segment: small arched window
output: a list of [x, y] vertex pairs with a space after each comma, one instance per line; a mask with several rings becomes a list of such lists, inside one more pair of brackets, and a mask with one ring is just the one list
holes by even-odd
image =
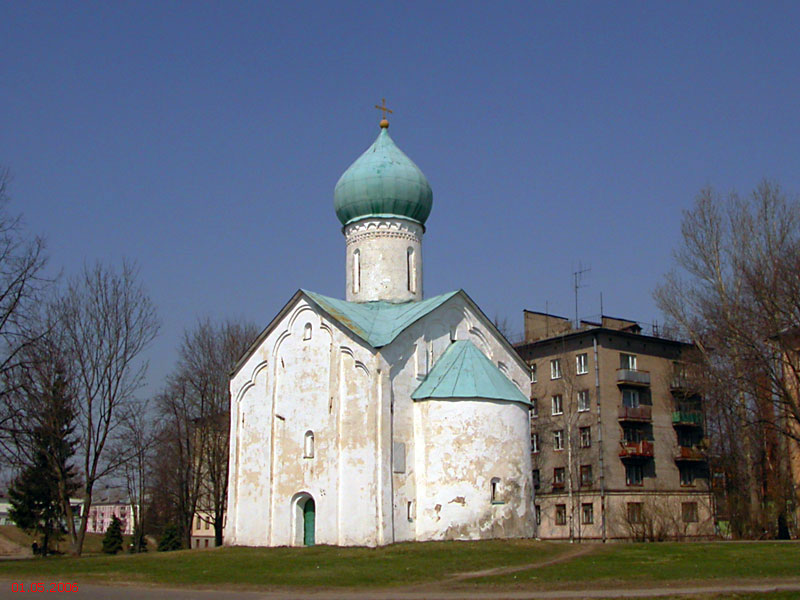
[[491, 479], [491, 503], [500, 503], [500, 479], [495, 477]]
[[359, 293], [360, 289], [360, 276], [361, 272], [360, 265], [360, 250], [356, 249], [353, 254], [352, 271], [352, 285], [353, 293]]
[[304, 440], [304, 458], [314, 458], [314, 433], [310, 430], [305, 433]]
[[311, 323], [306, 323], [304, 327], [303, 341], [304, 340], [310, 340], [312, 336], [312, 327]]
[[414, 250], [410, 246], [407, 250], [407, 287], [409, 292], [414, 293], [416, 292], [416, 266], [414, 256]]

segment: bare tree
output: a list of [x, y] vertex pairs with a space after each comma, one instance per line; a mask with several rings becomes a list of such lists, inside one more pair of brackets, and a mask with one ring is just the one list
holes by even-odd
[[132, 506], [133, 516], [133, 552], [139, 552], [144, 546], [144, 538], [146, 526], [144, 508], [150, 481], [150, 467], [156, 440], [152, 417], [148, 412], [149, 403], [145, 401], [130, 404], [122, 418], [122, 425], [119, 440], [121, 447], [125, 449], [126, 460], [123, 464], [123, 470], [128, 497]]
[[85, 267], [80, 275], [69, 282], [66, 292], [57, 304], [59, 326], [64, 330], [65, 354], [72, 365], [78, 397], [79, 430], [80, 440], [79, 450], [81, 474], [84, 481], [84, 494], [80, 526], [72, 542], [72, 552], [81, 555], [92, 501], [92, 491], [96, 482], [119, 467], [126, 458], [121, 452], [108, 452], [128, 404], [142, 384], [147, 365], [140, 355], [158, 333], [159, 323], [154, 305], [137, 279], [137, 270], [126, 261], [119, 272], [99, 263], [92, 267]]
[[[11, 178], [8, 169], [0, 167], [0, 375], [3, 379], [4, 388], [0, 389], [0, 394], [8, 393], [17, 378], [7, 375], [26, 360], [25, 349], [38, 338], [32, 326], [36, 321], [36, 309], [43, 290], [49, 282], [42, 276], [46, 262], [43, 239], [36, 237], [28, 238], [23, 231], [20, 217], [11, 215], [7, 208], [9, 200], [8, 191]], [[0, 427], [2, 423], [3, 415], [0, 415]]]
[[199, 468], [201, 452], [200, 448], [201, 444], [194, 434], [197, 411], [192, 396], [188, 393], [188, 383], [177, 374], [173, 374], [168, 381], [166, 389], [157, 399], [161, 422], [161, 426], [157, 434], [157, 449], [153, 467], [153, 476], [159, 487], [159, 493], [154, 495], [151, 510], [159, 515], [164, 522], [159, 524], [163, 527], [175, 519], [184, 546], [189, 548], [191, 541], [191, 524], [197, 509], [200, 492], [200, 481]]
[[675, 255], [677, 267], [656, 290], [654, 297], [672, 325], [697, 346], [705, 394], [712, 412], [711, 427], [730, 429], [737, 444], [727, 449], [738, 454], [729, 460], [743, 476], [740, 489], [746, 496], [747, 519], [751, 535], [759, 534], [766, 525], [764, 509], [771, 501], [764, 497], [763, 474], [759, 472], [760, 457], [764, 457], [765, 431], [800, 441], [800, 407], [797, 402], [798, 370], [791, 360], [793, 338], [786, 334], [800, 328], [800, 203], [787, 199], [776, 185], [764, 181], [747, 199], [734, 194], [722, 197], [709, 190], [702, 190], [693, 209], [684, 213], [681, 244]]
[[196, 328], [185, 333], [181, 347], [179, 361], [166, 392], [160, 399], [161, 413], [170, 421], [172, 453], [180, 462], [172, 466], [176, 487], [176, 505], [180, 508], [182, 532], [186, 546], [190, 544], [192, 520], [197, 513], [214, 527], [216, 545], [221, 545], [227, 497], [229, 445], [229, 381], [231, 369], [257, 335], [258, 329], [251, 323], [228, 321], [218, 325], [207, 320], [199, 323]]

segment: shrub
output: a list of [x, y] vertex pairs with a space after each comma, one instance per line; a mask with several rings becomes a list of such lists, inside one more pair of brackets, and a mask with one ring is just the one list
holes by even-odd
[[178, 530], [178, 528], [174, 525], [168, 525], [165, 529], [163, 534], [158, 544], [158, 551], [170, 551], [182, 549], [182, 544]]
[[121, 550], [123, 542], [121, 525], [121, 521], [115, 516], [113, 516], [112, 521], [106, 532], [102, 542], [102, 549], [104, 553], [115, 554]]

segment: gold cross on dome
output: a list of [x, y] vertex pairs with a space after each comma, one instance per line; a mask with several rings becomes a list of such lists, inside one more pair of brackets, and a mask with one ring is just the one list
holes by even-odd
[[375, 105], [375, 108], [382, 111], [383, 115], [380, 124], [381, 128], [388, 128], [389, 123], [386, 117], [386, 113], [393, 114], [392, 110], [387, 108], [385, 98], [382, 98], [382, 105]]

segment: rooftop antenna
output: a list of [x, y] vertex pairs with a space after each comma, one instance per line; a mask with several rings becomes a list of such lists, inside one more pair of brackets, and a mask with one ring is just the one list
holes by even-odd
[[549, 335], [549, 301], [546, 301], [545, 312], [545, 327], [546, 331], [545, 334], [547, 338]]
[[603, 314], [604, 316], [603, 298], [603, 294], [601, 290], [600, 295], [600, 310], [601, 323], [602, 325]]
[[575, 330], [579, 329], [578, 302], [578, 290], [582, 287], [586, 286], [582, 284], [583, 276], [591, 271], [591, 267], [584, 267], [579, 261], [577, 270], [573, 272], [573, 282], [575, 302]]

